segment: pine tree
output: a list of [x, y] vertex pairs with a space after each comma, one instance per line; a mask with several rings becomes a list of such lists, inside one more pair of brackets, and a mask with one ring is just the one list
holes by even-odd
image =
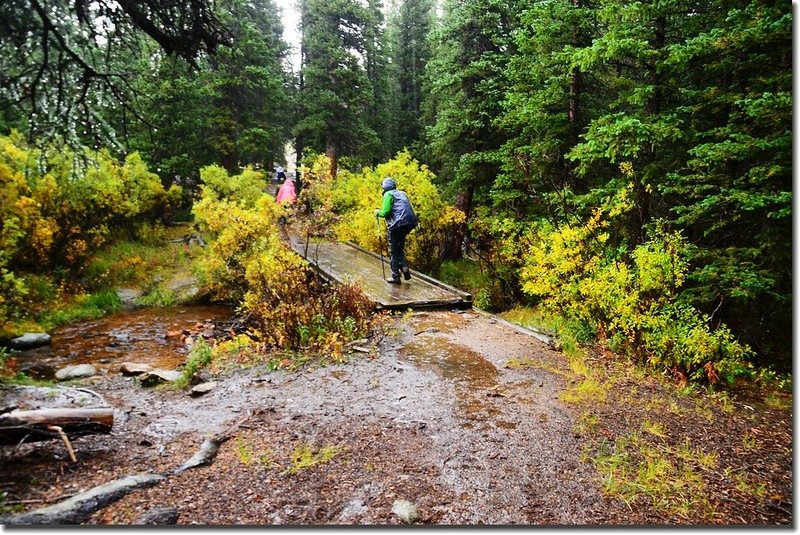
[[396, 149], [404, 147], [410, 148], [420, 140], [422, 125], [421, 114], [422, 104], [426, 97], [423, 82], [426, 66], [432, 55], [430, 37], [435, 23], [434, 0], [401, 0], [390, 17], [391, 47], [390, 54], [392, 62], [398, 100]]
[[564, 156], [576, 146], [590, 119], [597, 116], [605, 94], [595, 76], [570, 63], [574, 52], [588, 45], [597, 35], [592, 5], [586, 0], [543, 1], [532, 0], [522, 12], [515, 38], [518, 51], [509, 61], [509, 89], [505, 96], [504, 111], [499, 122], [510, 137], [502, 149], [504, 171], [494, 185], [492, 194], [495, 210], [519, 218], [528, 218], [536, 214], [545, 214], [557, 221], [563, 221], [573, 209], [567, 199], [573, 194], [585, 194], [592, 185], [585, 178], [575, 175], [575, 165]]
[[328, 155], [332, 162], [332, 173], [336, 174], [338, 159], [341, 155], [358, 155], [365, 147], [374, 147], [378, 145], [377, 135], [369, 125], [368, 112], [372, 96], [372, 90], [363, 64], [366, 58], [366, 24], [371, 20], [369, 10], [354, 0], [304, 0], [301, 5], [302, 35], [302, 86], [299, 98], [302, 102], [299, 121], [293, 132], [303, 138], [303, 145]]
[[[475, 195], [485, 198], [500, 168], [497, 151], [506, 139], [494, 122], [501, 113], [501, 107], [507, 84], [507, 62], [513, 51], [513, 6], [504, 0], [451, 0], [444, 5], [444, 19], [436, 34], [434, 57], [427, 65], [427, 75], [430, 82], [430, 96], [426, 107], [433, 113], [432, 124], [427, 129], [424, 143], [430, 147], [426, 150], [440, 179], [456, 197], [456, 206], [469, 217]], [[461, 254], [461, 247], [466, 231], [466, 223], [451, 235], [445, 254], [445, 258], [458, 258]]]
[[788, 5], [756, 0], [745, 2], [716, 1], [709, 3], [706, 28], [674, 50], [674, 68], [692, 73], [692, 85], [684, 89], [678, 112], [685, 130], [691, 133], [691, 147], [682, 166], [675, 169], [662, 189], [671, 208], [674, 223], [684, 229], [697, 247], [689, 295], [718, 321], [724, 321], [763, 355], [769, 355], [786, 366], [791, 361], [792, 255], [792, 17]]

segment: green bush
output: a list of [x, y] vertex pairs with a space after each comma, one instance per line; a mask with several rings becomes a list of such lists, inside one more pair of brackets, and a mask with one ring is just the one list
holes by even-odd
[[602, 343], [658, 368], [667, 369], [681, 379], [706, 379], [713, 384], [722, 378], [730, 383], [737, 375], [746, 374], [750, 366], [746, 360], [752, 353], [748, 347], [737, 342], [725, 326], [711, 330], [709, 320], [689, 305], [679, 302], [679, 291], [688, 269], [686, 260], [688, 244], [678, 233], [668, 231], [659, 223], [652, 228], [646, 242], [630, 250], [609, 242], [609, 222], [627, 209], [629, 189], [625, 189], [599, 209], [582, 225], [565, 225], [557, 229], [545, 224], [537, 226], [537, 240], [528, 248], [521, 274], [522, 290], [540, 299], [542, 306], [591, 327]]

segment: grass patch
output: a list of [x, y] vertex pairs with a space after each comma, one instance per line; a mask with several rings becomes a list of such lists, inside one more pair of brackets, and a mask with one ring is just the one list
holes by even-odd
[[85, 282], [89, 288], [112, 288], [128, 286], [140, 287], [149, 284], [155, 275], [183, 270], [188, 271], [193, 261], [200, 253], [200, 248], [169, 244], [168, 234], [155, 238], [150, 237], [143, 242], [123, 240], [114, 243], [100, 250], [89, 263], [84, 273]]
[[791, 396], [776, 392], [770, 392], [765, 396], [764, 402], [767, 407], [778, 410], [791, 410], [793, 405], [793, 400]]
[[658, 512], [675, 515], [696, 521], [713, 517], [713, 507], [707, 499], [706, 485], [700, 473], [705, 470], [713, 470], [716, 463], [715, 457], [706, 455], [698, 450], [693, 450], [686, 445], [676, 449], [663, 442], [654, 444], [645, 439], [637, 432], [625, 436], [619, 437], [612, 443], [605, 443], [605, 451], [594, 457], [593, 461], [603, 479], [603, 489], [606, 494], [621, 500], [630, 506], [641, 501], [648, 502]]
[[291, 465], [284, 473], [293, 475], [303, 470], [325, 463], [329, 461], [341, 453], [344, 450], [338, 446], [326, 446], [318, 450], [314, 450], [310, 444], [301, 444], [294, 449], [290, 457]]
[[569, 374], [562, 369], [550, 364], [534, 359], [527, 357], [518, 358], [513, 357], [506, 360], [506, 366], [509, 368], [514, 368], [518, 369], [525, 368], [531, 368], [540, 369], [562, 377], [569, 377]]
[[583, 357], [584, 353], [581, 345], [594, 340], [594, 334], [587, 328], [578, 322], [548, 314], [540, 310], [529, 307], [519, 307], [497, 314], [502, 318], [513, 323], [536, 330], [553, 337], [556, 348], [570, 358]]
[[597, 379], [593, 377], [584, 377], [581, 381], [562, 392], [559, 397], [563, 402], [573, 404], [598, 403], [603, 403], [607, 399], [610, 386], [601, 382]]
[[266, 469], [274, 468], [278, 465], [274, 460], [269, 452], [258, 454], [250, 443], [244, 441], [241, 437], [237, 437], [236, 444], [237, 456], [240, 462], [246, 466], [251, 466], [256, 463]]
[[158, 284], [149, 290], [149, 292], [136, 300], [136, 304], [140, 306], [155, 307], [168, 307], [176, 305], [176, 299], [174, 293], [160, 284]]
[[574, 430], [580, 435], [590, 435], [595, 433], [599, 429], [600, 421], [599, 417], [590, 412], [585, 412], [579, 417]]
[[472, 294], [474, 306], [487, 310], [492, 310], [497, 304], [497, 298], [493, 296], [496, 291], [495, 284], [486, 272], [482, 271], [478, 263], [467, 258], [462, 258], [457, 260], [443, 262], [438, 271], [436, 278], [450, 285], [464, 290]]
[[199, 339], [193, 346], [185, 363], [182, 369], [182, 374], [180, 378], [173, 383], [174, 387], [180, 389], [184, 388], [190, 384], [196, 374], [203, 368], [207, 366], [212, 362], [214, 353], [212, 348], [204, 339]]
[[114, 290], [105, 290], [90, 294], [78, 296], [73, 302], [61, 308], [45, 312], [37, 321], [45, 331], [49, 331], [55, 327], [77, 321], [99, 318], [122, 309], [122, 301]]

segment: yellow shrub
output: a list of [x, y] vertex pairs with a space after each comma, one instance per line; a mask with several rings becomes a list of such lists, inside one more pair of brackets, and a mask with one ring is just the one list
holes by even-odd
[[336, 227], [336, 236], [343, 241], [351, 241], [378, 253], [380, 241], [386, 249], [386, 229], [384, 221], [376, 221], [374, 210], [382, 206], [382, 193], [381, 184], [384, 178], [391, 177], [397, 181], [398, 189], [405, 191], [419, 219], [419, 226], [408, 236], [406, 254], [410, 263], [420, 269], [428, 269], [438, 261], [440, 248], [447, 232], [465, 220], [463, 212], [444, 202], [432, 181], [436, 178], [429, 169], [412, 158], [407, 151], [401, 151], [395, 158], [372, 169], [367, 167], [359, 175], [341, 171], [331, 186], [332, 208], [340, 215]]
[[545, 224], [536, 228], [535, 241], [527, 249], [520, 275], [523, 291], [540, 299], [543, 306], [590, 327], [602, 343], [657, 367], [663, 367], [684, 378], [705, 378], [712, 383], [722, 378], [730, 380], [749, 368], [745, 360], [751, 349], [734, 340], [729, 330], [723, 326], [711, 331], [707, 318], [688, 305], [681, 305], [676, 297], [687, 273], [686, 242], [677, 232], [669, 232], [659, 223], [651, 230], [648, 241], [630, 251], [608, 245], [608, 223], [629, 208], [627, 187], [599, 208], [581, 225], [553, 228]]
[[29, 145], [20, 134], [13, 132], [8, 136], [0, 136], [0, 288], [0, 294], [5, 294], [3, 315], [22, 313], [24, 286], [20, 281], [22, 272], [39, 273], [52, 273], [56, 267], [63, 276], [77, 274], [83, 270], [88, 256], [106, 241], [112, 229], [133, 228], [144, 220], [154, 218], [165, 211], [180, 195], [180, 188], [165, 191], [157, 175], [150, 172], [138, 154], [132, 153], [122, 163], [105, 150], [94, 151], [85, 148], [80, 153], [56, 143], [40, 148]]

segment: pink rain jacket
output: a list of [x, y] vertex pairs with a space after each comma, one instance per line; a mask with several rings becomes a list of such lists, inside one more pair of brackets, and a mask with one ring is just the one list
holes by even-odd
[[289, 177], [283, 183], [280, 188], [277, 194], [276, 200], [278, 203], [285, 202], [289, 204], [293, 204], [296, 200], [296, 193], [294, 183]]

